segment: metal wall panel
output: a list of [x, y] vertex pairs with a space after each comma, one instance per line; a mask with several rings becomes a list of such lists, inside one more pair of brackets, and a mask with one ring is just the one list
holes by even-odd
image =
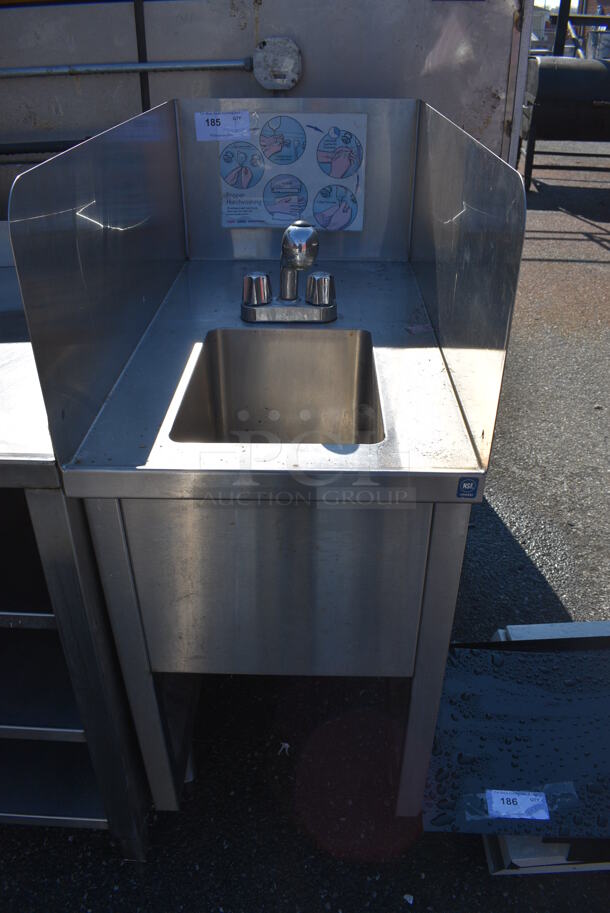
[[[186, 0], [161, 1], [146, 4], [147, 45], [150, 59], [235, 57], [250, 54], [261, 38], [285, 35], [295, 40], [303, 53], [303, 76], [292, 95], [315, 97], [419, 97], [436, 107], [499, 154], [505, 128], [507, 93], [516, 8], [515, 0], [487, 0], [483, 3], [388, 0], [302, 0], [298, 3], [275, 0], [256, 2], [249, 0], [209, 0], [197, 3]], [[172, 97], [231, 97], [267, 95], [249, 73], [152, 74], [151, 97], [156, 102]]]
[[56, 456], [64, 464], [74, 453], [182, 265], [184, 256], [184, 234], [174, 104], [170, 103], [115, 128], [20, 175], [13, 188], [10, 203], [10, 230], [15, 259]]
[[423, 105], [419, 124], [411, 254], [411, 260], [426, 306], [463, 409], [482, 467], [488, 464], [518, 278], [525, 221], [525, 195], [520, 175], [433, 109]]
[[[2, 67], [13, 67], [137, 60], [137, 52], [133, 8], [131, 3], [71, 3], [63, 5], [3, 8], [1, 12], [2, 27], [0, 41]], [[139, 79], [137, 75], [111, 75], [95, 77], [43, 77], [3, 80], [0, 96], [0, 120], [4, 142], [58, 138], [77, 139], [92, 135], [140, 112], [141, 106]]]
[[[146, 37], [149, 60], [189, 59], [250, 56], [261, 38], [286, 35], [294, 39], [303, 51], [303, 77], [292, 94], [313, 97], [422, 97], [499, 154], [513, 115], [510, 101], [517, 72], [510, 59], [519, 28], [515, 0], [488, 0], [484, 3], [406, 2], [399, 0], [336, 0], [303, 0], [297, 4], [279, 0], [199, 0], [163, 0], [145, 4]], [[0, 45], [3, 66], [14, 66], [137, 60], [133, 9], [130, 3], [86, 4], [78, 5], [8, 9], [2, 11], [3, 30]], [[121, 76], [14, 79], [0, 103], [3, 130], [22, 139], [48, 133], [69, 138], [91, 134], [136, 113], [140, 108], [138, 76]], [[249, 72], [209, 72], [151, 74], [150, 85], [153, 105], [174, 97], [269, 97]]]
[[411, 675], [414, 663], [432, 509], [430, 504], [407, 505], [403, 508], [320, 506], [297, 502], [265, 504], [247, 500], [216, 503], [192, 500], [125, 499], [121, 504], [152, 671], [165, 672], [318, 675]]
[[392, 261], [407, 261], [408, 255], [416, 133], [417, 101], [410, 99], [321, 99], [292, 97], [259, 99], [182, 99], [178, 102], [180, 115], [180, 140], [188, 226], [189, 254], [192, 259], [278, 259], [283, 229], [222, 229], [221, 224], [221, 184], [219, 166], [218, 142], [197, 142], [194, 123], [195, 112], [205, 110], [248, 110], [252, 112], [367, 113], [367, 136], [364, 228], [362, 232], [324, 232], [322, 243], [325, 259], [380, 259]]

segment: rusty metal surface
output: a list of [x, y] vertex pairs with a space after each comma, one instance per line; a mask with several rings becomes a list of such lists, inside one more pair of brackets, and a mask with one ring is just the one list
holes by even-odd
[[[0, 43], [3, 66], [71, 64], [101, 60], [116, 61], [137, 60], [137, 50], [133, 11], [128, 3], [86, 3], [66, 5], [38, 6], [20, 4], [2, 10], [2, 32]], [[16, 79], [0, 96], [0, 119], [5, 140], [20, 139], [52, 138], [89, 135], [136, 114], [141, 110], [138, 77], [135, 73], [97, 77], [92, 83], [90, 77], [37, 78], [34, 82], [27, 78]]]
[[[380, 0], [375, 5], [375, 28], [371, 28], [370, 0], [310, 0], [296, 4], [278, 0], [201, 0], [164, 0], [146, 5], [146, 41], [149, 60], [250, 57], [262, 38], [286, 36], [297, 42], [303, 54], [303, 76], [293, 91], [302, 96], [422, 97], [499, 153], [506, 138], [506, 122], [512, 120], [511, 100], [516, 77], [515, 52], [519, 37], [514, 0], [488, 0], [483, 4], [461, 3], [445, 4]], [[82, 3], [4, 8], [0, 48], [3, 66], [24, 66], [132, 61], [138, 59], [132, 7], [126, 3]], [[3, 130], [21, 138], [51, 131], [57, 135], [95, 133], [140, 111], [138, 75], [123, 74], [98, 77], [59, 77], [52, 79], [19, 79], [0, 101]], [[151, 100], [154, 105], [173, 97], [235, 97], [268, 94], [249, 72], [154, 75], [150, 79]]]

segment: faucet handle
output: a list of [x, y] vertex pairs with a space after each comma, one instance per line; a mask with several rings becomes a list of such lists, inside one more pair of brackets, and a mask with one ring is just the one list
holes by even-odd
[[334, 305], [336, 301], [334, 277], [329, 273], [321, 271], [314, 271], [308, 275], [307, 279], [306, 294], [306, 300], [308, 304], [324, 307]]
[[313, 266], [317, 256], [319, 244], [318, 233], [315, 228], [305, 221], [299, 220], [290, 225], [285, 231], [282, 240], [282, 265], [293, 269], [302, 270]]
[[268, 274], [262, 272], [254, 271], [245, 275], [243, 281], [242, 304], [249, 306], [256, 306], [269, 304], [272, 298], [270, 278]]

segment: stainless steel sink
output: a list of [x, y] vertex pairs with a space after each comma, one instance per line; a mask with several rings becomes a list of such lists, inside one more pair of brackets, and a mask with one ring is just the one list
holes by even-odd
[[319, 443], [329, 445], [372, 444], [383, 440], [384, 433], [371, 336], [369, 332], [360, 330], [282, 329], [219, 329], [208, 332], [170, 433], [170, 438], [178, 442]]

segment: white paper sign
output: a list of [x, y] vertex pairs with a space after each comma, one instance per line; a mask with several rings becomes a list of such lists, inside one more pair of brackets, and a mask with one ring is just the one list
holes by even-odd
[[362, 113], [309, 114], [305, 113], [277, 114], [263, 111], [251, 113], [251, 138], [225, 141], [220, 144], [219, 166], [222, 195], [222, 226], [231, 228], [284, 227], [298, 219], [306, 220], [319, 230], [336, 231], [361, 231], [363, 226], [367, 115]]
[[489, 818], [515, 818], [535, 820], [549, 820], [550, 817], [546, 797], [543, 792], [534, 792], [499, 790], [489, 790], [485, 791]]
[[198, 141], [220, 141], [232, 139], [241, 139], [248, 140], [250, 136], [250, 115], [248, 111], [234, 111], [230, 112], [195, 112], [195, 125], [196, 137]]

